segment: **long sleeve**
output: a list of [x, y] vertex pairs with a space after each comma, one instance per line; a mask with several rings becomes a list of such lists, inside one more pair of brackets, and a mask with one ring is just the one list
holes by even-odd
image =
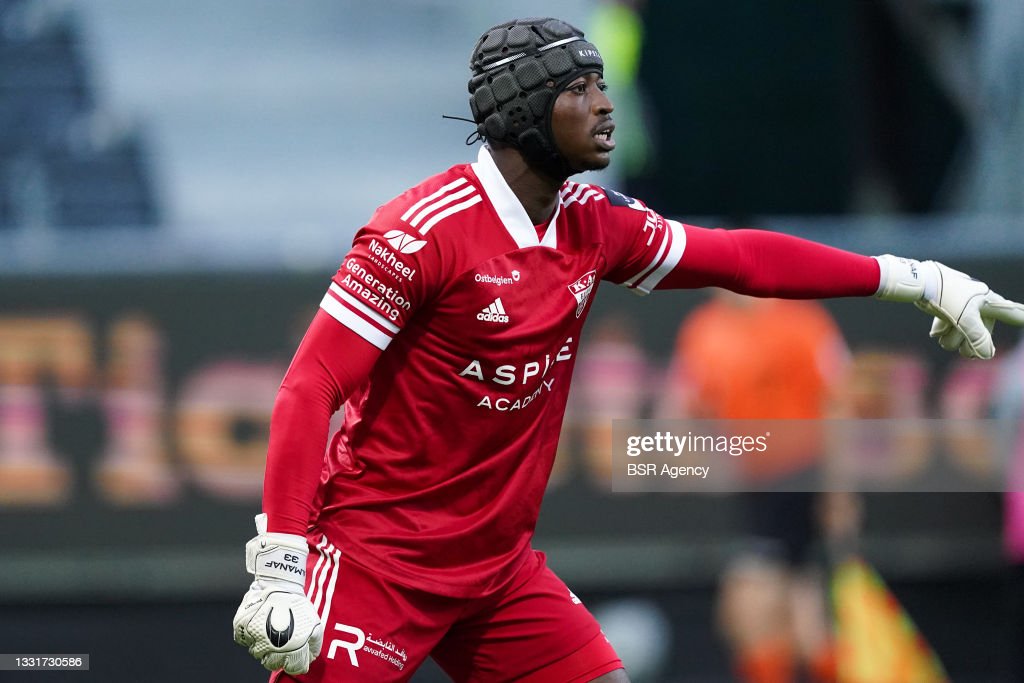
[[267, 513], [269, 531], [304, 535], [312, 514], [316, 492], [322, 470], [331, 416], [343, 405], [346, 397], [366, 380], [381, 351], [373, 345], [321, 309], [314, 318], [294, 357], [280, 388], [272, 414], [263, 495], [263, 510]]
[[685, 225], [686, 245], [678, 265], [661, 280], [656, 289], [695, 288], [713, 286], [755, 296], [800, 299], [874, 295], [879, 286], [880, 272], [876, 259], [781, 233], [746, 229], [733, 230], [709, 229]]

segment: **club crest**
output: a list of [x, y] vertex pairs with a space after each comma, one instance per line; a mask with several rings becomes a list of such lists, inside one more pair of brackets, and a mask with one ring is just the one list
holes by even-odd
[[594, 288], [596, 281], [596, 270], [591, 270], [575, 281], [568, 285], [568, 290], [575, 298], [578, 304], [576, 311], [576, 317], [579, 318], [587, 304], [589, 297]]

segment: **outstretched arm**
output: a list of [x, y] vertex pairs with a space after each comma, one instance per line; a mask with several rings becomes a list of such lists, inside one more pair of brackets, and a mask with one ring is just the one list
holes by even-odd
[[919, 261], [891, 256], [868, 257], [780, 233], [752, 230], [713, 230], [685, 225], [685, 248], [678, 264], [658, 285], [659, 289], [715, 286], [754, 296], [789, 298], [823, 298], [873, 295], [883, 300], [909, 302], [935, 317], [930, 334], [947, 350], [957, 350], [966, 357], [990, 358], [995, 354], [990, 332], [997, 320], [1016, 325], [1024, 325], [1024, 305], [1004, 299], [982, 282], [935, 261]]
[[679, 263], [658, 285], [658, 289], [691, 288], [714, 286], [753, 296], [804, 299], [874, 295], [878, 289], [880, 272], [878, 263], [875, 259], [781, 233], [747, 229], [730, 230], [709, 229], [685, 225], [685, 247]]

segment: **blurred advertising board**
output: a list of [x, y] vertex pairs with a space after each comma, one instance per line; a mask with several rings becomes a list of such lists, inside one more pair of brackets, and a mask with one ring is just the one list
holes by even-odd
[[[252, 532], [252, 516], [258, 512], [270, 413], [280, 380], [327, 284], [329, 274], [277, 271], [268, 272], [93, 276], [24, 276], [0, 278], [0, 531], [7, 581], [0, 583], [0, 594], [15, 585], [44, 593], [82, 575], [81, 562], [106, 554], [89, 585], [93, 591], [116, 591], [125, 574], [113, 569], [111, 557], [184, 559], [185, 565], [152, 562], [150, 576], [174, 573], [178, 568], [205, 574], [209, 591], [241, 585], [242, 546]], [[604, 562], [604, 571], [642, 574], [648, 582], [691, 576], [711, 577], [735, 539], [735, 507], [728, 495], [611, 492], [611, 419], [644, 417], [646, 408], [636, 403], [628, 416], [571, 410], [538, 532], [538, 546], [553, 549], [553, 563], [582, 576]], [[920, 532], [939, 542], [944, 536], [994, 539], [998, 531], [998, 505], [963, 499], [928, 504], [924, 513], [900, 515], [908, 533]], [[608, 292], [591, 315], [601, 317], [625, 308], [651, 325], [640, 341], [652, 358], [659, 358], [680, 319], [698, 295], [667, 296], [638, 312], [631, 296]], [[592, 389], [607, 406], [627, 387], [609, 388], [598, 383]], [[54, 570], [56, 560], [79, 562], [60, 571]], [[646, 376], [644, 390], [656, 393], [659, 387]]]

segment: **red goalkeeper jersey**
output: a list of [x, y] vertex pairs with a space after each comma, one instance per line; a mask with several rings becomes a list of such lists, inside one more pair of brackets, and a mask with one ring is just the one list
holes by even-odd
[[548, 225], [535, 227], [495, 166], [485, 147], [476, 163], [456, 166], [427, 180], [381, 207], [356, 237], [320, 306], [334, 318], [383, 351], [368, 381], [346, 399], [344, 424], [330, 446], [318, 525], [329, 528], [356, 560], [401, 583], [452, 596], [477, 595], [495, 588], [514, 573], [528, 549], [555, 454], [582, 326], [600, 280], [609, 280], [647, 293], [679, 262], [687, 238], [683, 227], [625, 196], [591, 185], [567, 181]]
[[[657, 288], [719, 286], [754, 295], [799, 298], [868, 295], [877, 291], [880, 270], [873, 259], [785, 235], [749, 230], [706, 230], [665, 219], [638, 201], [593, 185], [565, 182], [554, 212], [545, 225], [534, 226], [484, 147], [476, 164], [457, 166], [428, 180], [381, 207], [354, 240], [285, 379], [273, 413], [264, 500], [272, 531], [299, 533], [310, 516], [354, 560], [399, 583], [450, 596], [481, 596], [502, 586], [525, 560], [554, 457], [582, 327], [600, 280], [622, 284], [642, 294]], [[315, 501], [313, 491], [328, 419], [344, 397], [344, 423], [330, 445]]]

